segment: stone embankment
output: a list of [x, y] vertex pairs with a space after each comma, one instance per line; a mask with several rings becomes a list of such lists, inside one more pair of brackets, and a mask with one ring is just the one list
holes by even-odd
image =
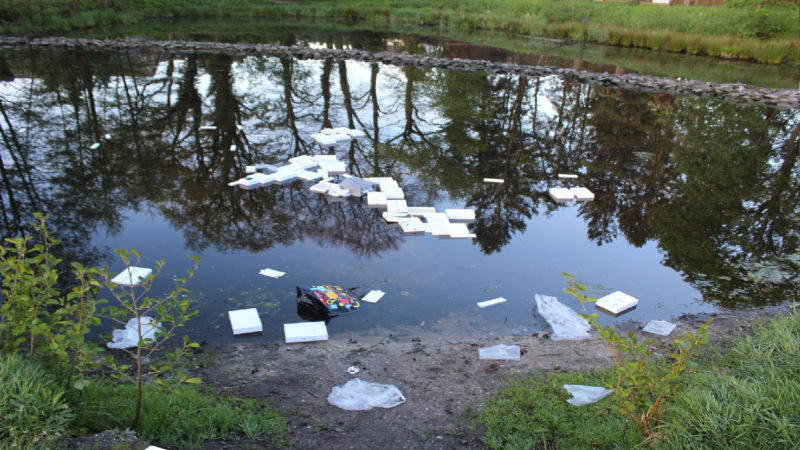
[[633, 74], [616, 75], [605, 73], [600, 74], [574, 69], [521, 65], [510, 63], [495, 63], [487, 61], [436, 58], [427, 56], [392, 53], [373, 53], [352, 49], [331, 49], [294, 46], [278, 46], [267, 44], [236, 44], [207, 42], [155, 41], [136, 39], [102, 40], [92, 39], [75, 39], [59, 37], [38, 39], [14, 37], [2, 37], [0, 41], [0, 47], [27, 48], [118, 50], [130, 49], [180, 52], [205, 52], [274, 57], [290, 57], [300, 59], [319, 59], [354, 60], [404, 66], [427, 67], [471, 71], [483, 71], [503, 74], [508, 73], [533, 77], [556, 76], [569, 82], [601, 85], [607, 87], [643, 90], [671, 94], [689, 94], [745, 104], [759, 103], [782, 109], [800, 109], [800, 90], [782, 90], [762, 88], [735, 83], [716, 83], [682, 79], [673, 79]]

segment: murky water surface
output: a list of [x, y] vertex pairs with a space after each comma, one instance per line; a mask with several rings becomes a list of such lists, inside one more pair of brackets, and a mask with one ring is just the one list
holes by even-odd
[[[8, 236], [20, 233], [35, 211], [48, 212], [63, 241], [64, 259], [121, 270], [114, 248], [135, 248], [144, 254], [141, 266], [167, 261], [153, 294], [164, 294], [190, 264], [187, 254], [203, 257], [191, 294], [200, 315], [184, 329], [192, 338], [213, 343], [233, 342], [226, 311], [255, 306], [264, 321], [264, 334], [247, 340], [283, 340], [283, 323], [298, 321], [294, 286], [327, 284], [383, 290], [387, 295], [376, 304], [330, 322], [329, 333], [336, 338], [475, 339], [541, 330], [531, 313], [534, 293], [553, 295], [577, 308], [562, 292], [565, 271], [576, 274], [597, 295], [620, 290], [641, 299], [637, 309], [618, 318], [603, 316], [604, 321], [664, 319], [674, 314], [783, 302], [798, 289], [800, 183], [796, 128], [800, 113], [757, 106], [742, 107], [706, 99], [566, 84], [555, 78], [533, 79], [515, 76], [376, 65], [345, 61], [302, 61], [207, 54], [72, 51], [3, 51], [2, 56], [2, 181], [2, 232]], [[300, 181], [248, 190], [227, 186], [254, 163], [284, 164], [291, 156], [321, 153], [308, 136], [326, 126], [345, 126], [367, 131], [368, 137], [335, 148], [336, 155], [358, 176], [393, 176], [405, 191], [409, 206], [474, 208], [478, 220], [469, 226], [477, 240], [452, 240], [406, 236], [382, 222], [380, 211], [358, 204], [335, 202], [307, 190], [312, 183]], [[565, 185], [557, 173], [580, 173], [580, 183], [596, 193], [596, 201], [575, 205], [554, 203], [547, 188]], [[508, 304], [479, 310], [475, 303], [503, 296]], [[257, 274], [263, 267], [287, 272], [284, 278], [272, 279]], [[485, 177], [506, 179], [503, 185], [483, 183]], [[212, 132], [198, 130], [205, 124], [219, 127]]]

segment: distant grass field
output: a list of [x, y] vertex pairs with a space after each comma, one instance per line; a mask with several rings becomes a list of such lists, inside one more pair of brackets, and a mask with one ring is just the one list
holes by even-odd
[[707, 55], [720, 58], [750, 60], [773, 64], [800, 62], [800, 7], [792, 3], [781, 3], [759, 9], [745, 4], [734, 7], [669, 7], [647, 4], [611, 2], [600, 3], [590, 0], [509, 0], [503, 1], [457, 0], [347, 0], [334, 2], [329, 0], [302, 1], [292, 4], [247, 0], [176, 0], [170, 1], [138, 0], [111, 0], [107, 3], [83, 3], [73, 0], [40, 0], [10, 1], [0, 4], [1, 32], [7, 34], [50, 33], [77, 28], [130, 23], [156, 17], [211, 16], [217, 17], [264, 16], [319, 18], [341, 18], [366, 21], [377, 26], [434, 23], [458, 29], [501, 30], [518, 34], [650, 49], [668, 52]]

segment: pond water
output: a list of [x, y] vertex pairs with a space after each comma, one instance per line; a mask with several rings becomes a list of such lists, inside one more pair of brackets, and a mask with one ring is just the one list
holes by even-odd
[[740, 83], [771, 88], [796, 89], [800, 80], [800, 72], [796, 66], [763, 64], [584, 43], [569, 42], [489, 31], [454, 29], [436, 26], [422, 27], [415, 26], [381, 27], [365, 22], [277, 19], [267, 18], [187, 18], [177, 20], [151, 20], [127, 26], [102, 27], [70, 32], [71, 37], [102, 38], [136, 37], [157, 40], [170, 40], [263, 43], [290, 45], [316, 42], [334, 48], [352, 47], [373, 52], [387, 51], [423, 54], [439, 57], [486, 60], [577, 69], [600, 73], [604, 72], [620, 74], [631, 72], [666, 77], [678, 77], [722, 83]]
[[[536, 293], [556, 296], [576, 308], [563, 292], [564, 272], [575, 273], [597, 295], [620, 290], [641, 299], [637, 309], [617, 318], [601, 316], [608, 325], [627, 320], [667, 319], [674, 314], [781, 303], [798, 291], [800, 181], [796, 143], [789, 147], [800, 113], [757, 106], [743, 107], [707, 99], [567, 84], [557, 79], [387, 66], [349, 61], [304, 61], [209, 54], [11, 50], [1, 52], [2, 230], [7, 237], [22, 232], [35, 211], [48, 212], [63, 241], [62, 258], [122, 270], [113, 248], [134, 248], [143, 253], [142, 266], [152, 267], [157, 259], [168, 262], [152, 293], [162, 295], [189, 265], [188, 254], [203, 257], [190, 294], [200, 315], [184, 329], [193, 339], [216, 343], [233, 342], [226, 311], [255, 306], [264, 322], [264, 334], [247, 340], [282, 341], [284, 323], [298, 321], [295, 286], [327, 284], [383, 290], [387, 295], [377, 303], [331, 321], [328, 333], [339, 339], [480, 339], [541, 330], [531, 312]], [[309, 191], [310, 181], [245, 190], [226, 185], [245, 175], [245, 166], [258, 163], [282, 164], [295, 155], [321, 153], [308, 136], [329, 125], [363, 129], [369, 136], [333, 149], [357, 176], [390, 176], [399, 181], [410, 205], [475, 209], [474, 240], [440, 240], [431, 236], [406, 236], [382, 222], [380, 211], [361, 204], [334, 202]], [[557, 173], [580, 173], [580, 182], [596, 194], [595, 202], [559, 205], [548, 198], [548, 188], [564, 184]], [[503, 296], [508, 304], [479, 310], [475, 303]], [[257, 274], [266, 267], [288, 273], [274, 280]], [[482, 183], [485, 177], [506, 179], [503, 185]], [[219, 127], [212, 132], [198, 130], [205, 124]]]

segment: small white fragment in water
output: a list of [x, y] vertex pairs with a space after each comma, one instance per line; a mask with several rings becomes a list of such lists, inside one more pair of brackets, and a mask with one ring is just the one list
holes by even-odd
[[379, 290], [373, 290], [363, 297], [362, 300], [368, 302], [372, 303], [376, 303], [379, 300], [385, 295], [385, 293]]
[[328, 334], [325, 322], [319, 321], [321, 322], [308, 322], [284, 324], [286, 343], [302, 342], [328, 340]]
[[550, 188], [549, 193], [550, 197], [554, 200], [558, 202], [572, 201], [575, 197], [573, 193], [569, 189], [563, 188]]
[[558, 178], [567, 179], [577, 179], [578, 177], [578, 175], [574, 174], [558, 174]]
[[347, 372], [352, 375], [359, 373], [360, 369], [356, 366], [352, 366], [347, 369]]
[[503, 184], [505, 180], [501, 179], [489, 178], [484, 178], [483, 181], [487, 183], [492, 183]]
[[216, 130], [218, 128], [215, 126], [201, 126], [199, 129], [199, 130], [204, 131]]
[[95, 143], [93, 144], [89, 147], [89, 148], [93, 150], [99, 148], [101, 144], [99, 143]]
[[234, 335], [261, 332], [263, 331], [262, 324], [256, 308], [229, 311], [229, 317]]
[[260, 271], [259, 270], [259, 274], [270, 277], [274, 278], [278, 278], [282, 277], [286, 273], [266, 268]]
[[237, 128], [239, 131], [244, 130], [244, 127], [242, 125], [238, 125], [237, 123]]
[[433, 207], [408, 207], [408, 213], [413, 216], [423, 216], [426, 214], [432, 213], [436, 213], [435, 208]]
[[479, 359], [484, 360], [520, 360], [521, 353], [519, 345], [508, 345], [500, 344], [498, 345], [479, 349]]
[[478, 302], [477, 304], [479, 308], [483, 308], [494, 305], [504, 303], [506, 303], [506, 299], [502, 298], [499, 298], [482, 302]]
[[109, 134], [105, 134], [104, 138], [105, 136], [105, 140], [106, 139], [108, 140], [112, 138], [113, 137]]
[[634, 307], [639, 304], [637, 299], [620, 291], [618, 291], [601, 298], [597, 301], [596, 306], [611, 312], [617, 314]]
[[580, 187], [576, 188], [571, 188], [570, 191], [576, 198], [577, 201], [592, 201], [595, 199], [595, 195], [591, 191], [584, 187]]
[[231, 145], [230, 150], [231, 151], [236, 151], [237, 147], [236, 145]]
[[468, 209], [445, 209], [445, 213], [449, 220], [467, 221], [475, 221], [475, 211]]
[[133, 266], [129, 266], [122, 272], [110, 280], [115, 284], [125, 286], [135, 286], [140, 284], [152, 273], [152, 269]]
[[258, 172], [257, 171], [256, 166], [252, 165], [254, 166], [246, 166], [246, 173], [250, 174]]
[[333, 187], [338, 186], [337, 184], [323, 181], [309, 188], [310, 191], [315, 193], [324, 194]]
[[398, 221], [401, 229], [404, 234], [421, 235], [425, 233], [425, 227], [421, 220], [415, 217], [410, 218], [402, 219]]
[[228, 183], [228, 186], [235, 186], [240, 185], [240, 181], [238, 180]]
[[651, 333], [663, 336], [667, 336], [673, 331], [676, 326], [677, 325], [666, 321], [656, 320], [652, 320], [644, 327], [642, 331]]

